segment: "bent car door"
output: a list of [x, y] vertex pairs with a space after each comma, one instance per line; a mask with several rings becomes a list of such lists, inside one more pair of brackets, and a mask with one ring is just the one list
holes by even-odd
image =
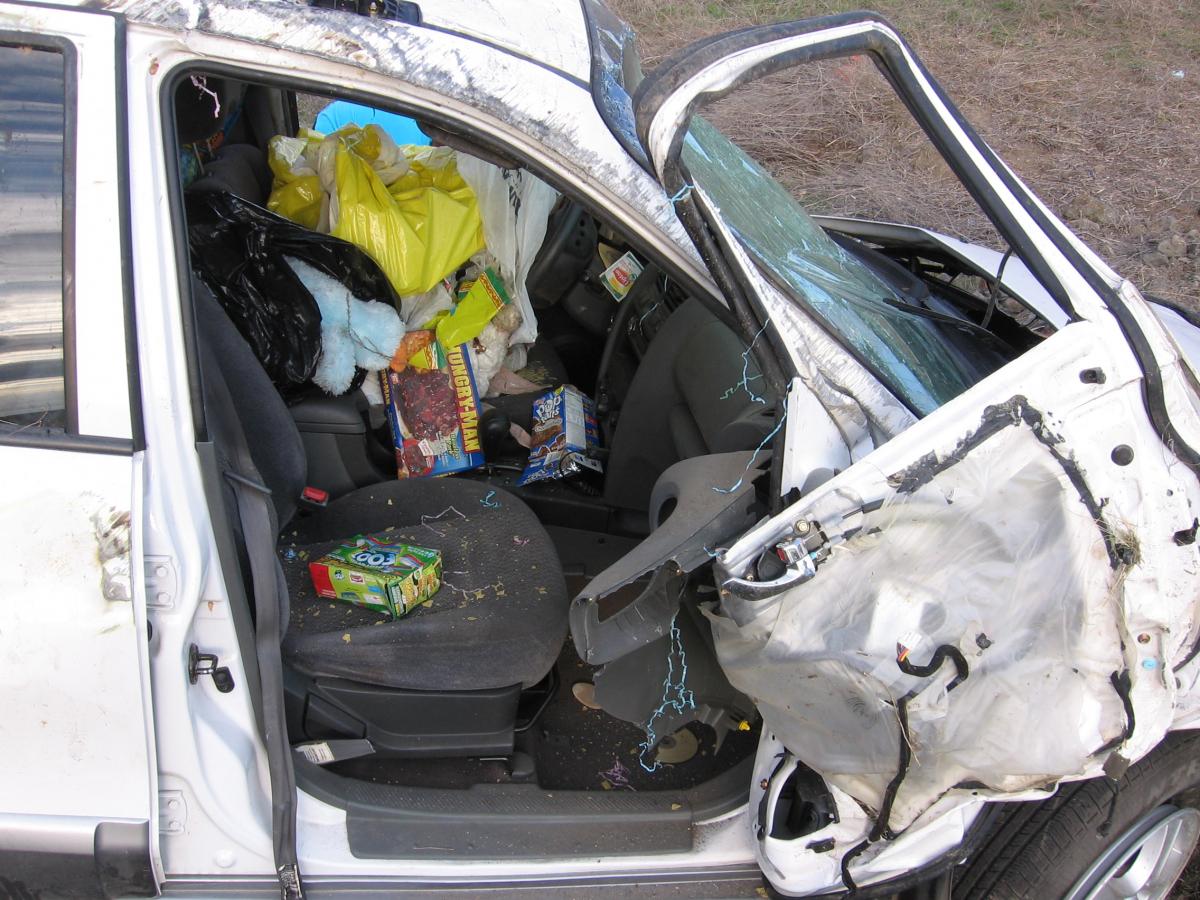
[[[958, 844], [985, 799], [1030, 797], [1067, 779], [1113, 774], [1148, 752], [1173, 725], [1194, 681], [1200, 572], [1196, 543], [1200, 430], [1195, 374], [1135, 288], [1108, 268], [1040, 203], [967, 124], [902, 39], [882, 19], [851, 15], [750, 29], [704, 41], [675, 56], [640, 85], [633, 102], [641, 145], [720, 286], [796, 368], [774, 453], [781, 464], [775, 510], [735, 540], [711, 549], [718, 596], [706, 609], [718, 658], [733, 687], [753, 699], [765, 722], [749, 805], [759, 859], [769, 880], [784, 893], [806, 893], [887, 880]], [[796, 66], [843, 57], [874, 63], [1010, 248], [1063, 310], [1061, 328], [1000, 364], [984, 366], [945, 349], [948, 332], [986, 337], [988, 318], [950, 317], [894, 291], [820, 231], [769, 176], [695, 112], [743, 85]], [[814, 428], [834, 420], [845, 445], [813, 454]]]
[[136, 567], [140, 508], [133, 341], [127, 311], [121, 189], [120, 82], [117, 55], [120, 21], [111, 15], [0, 2], [0, 319], [0, 477], [5, 489], [0, 511], [0, 709], [0, 743], [6, 754], [0, 773], [0, 894], [107, 895], [154, 894], [155, 763], [148, 714], [147, 624]]

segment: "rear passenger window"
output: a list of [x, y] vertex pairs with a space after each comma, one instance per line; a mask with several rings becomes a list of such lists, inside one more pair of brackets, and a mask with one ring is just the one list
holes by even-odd
[[63, 430], [67, 422], [65, 384], [63, 210], [65, 104], [64, 56], [55, 50], [0, 44], [0, 434], [18, 429]]

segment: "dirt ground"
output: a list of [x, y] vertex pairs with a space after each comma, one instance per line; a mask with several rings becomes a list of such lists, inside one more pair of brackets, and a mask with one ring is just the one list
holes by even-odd
[[[611, 5], [638, 30], [645, 68], [703, 35], [740, 27], [869, 7], [879, 10], [899, 29], [978, 131], [1028, 184], [1117, 270], [1148, 292], [1200, 309], [1200, 2], [1193, 0], [877, 0], [873, 4], [822, 0], [610, 0]], [[717, 124], [803, 199], [812, 212], [859, 215], [925, 225], [983, 243], [996, 244], [990, 227], [871, 68], [840, 65], [773, 80], [742, 92], [711, 115]]]

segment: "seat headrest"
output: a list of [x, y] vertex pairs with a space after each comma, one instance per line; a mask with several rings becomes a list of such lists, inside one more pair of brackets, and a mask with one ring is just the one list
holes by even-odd
[[175, 115], [177, 139], [183, 145], [206, 141], [221, 131], [228, 113], [230, 103], [238, 92], [223, 79], [205, 75], [190, 75], [183, 78], [175, 90]]

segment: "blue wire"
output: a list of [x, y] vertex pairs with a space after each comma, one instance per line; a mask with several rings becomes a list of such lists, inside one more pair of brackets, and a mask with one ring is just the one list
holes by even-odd
[[693, 185], [689, 184], [685, 184], [668, 200], [673, 204], [684, 199], [690, 194], [693, 189]]
[[727, 488], [712, 487], [712, 490], [718, 493], [727, 494], [735, 492], [742, 486], [745, 476], [750, 470], [763, 448], [776, 436], [786, 420], [786, 409], [774, 428], [763, 440], [755, 450], [750, 460], [747, 464], [742, 474], [733, 485]]
[[760, 337], [768, 326], [765, 322], [754, 336], [749, 346], [742, 352], [743, 366], [741, 379], [721, 395], [722, 400], [728, 399], [740, 388], [745, 390], [750, 399], [754, 402], [765, 404], [765, 400], [753, 392], [749, 385], [749, 381], [761, 379], [761, 374], [753, 376], [749, 375], [750, 354]]
[[650, 308], [645, 311], [639, 319], [638, 324], [639, 328], [648, 316], [650, 316], [657, 308], [659, 304], [658, 302], [655, 302]]
[[[638, 763], [646, 772], [654, 772], [663, 765], [656, 758], [652, 766], [646, 764], [645, 756], [658, 742], [654, 727], [654, 722], [665, 714], [668, 707], [679, 713], [695, 708], [694, 693], [686, 688], [687, 668], [686, 656], [683, 646], [676, 616], [672, 621], [670, 629], [670, 645], [667, 658], [668, 670], [664, 683], [662, 702], [652, 713], [645, 727], [647, 738], [639, 747]], [[674, 669], [674, 659], [677, 654], [680, 662], [680, 674], [678, 682], [673, 681]]]

